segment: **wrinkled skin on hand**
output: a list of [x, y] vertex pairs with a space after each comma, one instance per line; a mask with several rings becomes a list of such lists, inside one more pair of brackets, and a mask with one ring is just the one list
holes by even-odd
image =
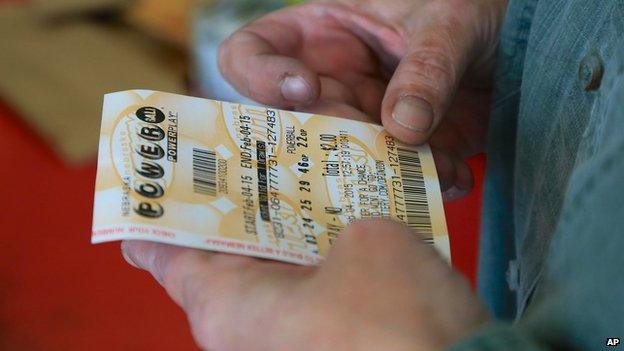
[[319, 1], [283, 9], [259, 19], [236, 32], [221, 45], [219, 56], [220, 66], [223, 74], [240, 92], [259, 102], [280, 107], [382, 123], [390, 133], [402, 141], [414, 144], [429, 142], [433, 149], [445, 199], [454, 199], [467, 194], [473, 183], [473, 177], [464, 159], [483, 151], [488, 122], [491, 75], [497, 44], [497, 35], [506, 7], [507, 0], [423, 0], [367, 1], [343, 0], [339, 1]]

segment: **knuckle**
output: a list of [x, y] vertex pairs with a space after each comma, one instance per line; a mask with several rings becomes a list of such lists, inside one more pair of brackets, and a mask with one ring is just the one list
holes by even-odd
[[447, 86], [452, 84], [457, 74], [457, 70], [453, 63], [449, 53], [450, 49], [442, 48], [440, 43], [431, 43], [426, 41], [421, 43], [417, 50], [407, 55], [403, 60], [406, 73], [410, 78], [417, 82], [423, 82], [434, 87], [441, 85]]
[[452, 49], [444, 47], [444, 44], [436, 43], [430, 43], [425, 41], [418, 45], [417, 49], [407, 55], [402, 59], [399, 73], [397, 77], [399, 82], [397, 88], [407, 94], [412, 94], [420, 97], [426, 100], [433, 105], [435, 110], [443, 105], [447, 105], [453, 94], [450, 94], [458, 83], [458, 71], [460, 68], [455, 65], [449, 53]]

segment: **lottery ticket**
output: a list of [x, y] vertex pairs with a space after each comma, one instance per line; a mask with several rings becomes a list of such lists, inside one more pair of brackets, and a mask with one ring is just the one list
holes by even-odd
[[390, 135], [379, 125], [341, 118], [280, 110], [263, 106], [252, 106], [146, 90], [129, 90], [105, 95], [103, 110], [94, 205], [92, 243], [99, 243], [117, 240], [145, 240], [308, 265], [319, 264], [327, 255], [333, 243], [348, 224], [363, 218], [391, 218], [405, 223], [426, 242], [432, 245], [446, 258], [450, 258], [449, 242], [438, 179], [431, 151], [427, 145], [415, 147], [403, 144]]

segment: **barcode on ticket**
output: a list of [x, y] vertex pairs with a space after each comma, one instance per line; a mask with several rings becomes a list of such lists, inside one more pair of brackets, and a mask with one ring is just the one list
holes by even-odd
[[399, 147], [397, 150], [405, 198], [406, 215], [408, 226], [420, 234], [425, 242], [432, 244], [434, 243], [432, 227], [426, 190], [421, 161], [418, 151]]
[[195, 193], [211, 196], [216, 196], [217, 191], [216, 170], [216, 155], [214, 151], [205, 149], [193, 148], [193, 156], [192, 160], [193, 174], [193, 188]]

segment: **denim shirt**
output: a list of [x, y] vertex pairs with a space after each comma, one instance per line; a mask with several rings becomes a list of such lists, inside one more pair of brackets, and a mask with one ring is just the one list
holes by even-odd
[[498, 325], [485, 328], [457, 346], [457, 350], [522, 349], [604, 349], [609, 337], [624, 337], [624, 172], [624, 0], [511, 0], [501, 37], [489, 137], [479, 269], [479, 294], [494, 315], [501, 320], [517, 320], [513, 325]]
[[[604, 118], [607, 93], [603, 84], [617, 73], [616, 64], [624, 58], [617, 57], [616, 48], [622, 46], [624, 33], [624, 2], [617, 0], [518, 0], [511, 0], [507, 20], [502, 32], [494, 102], [491, 120], [482, 230], [479, 291], [493, 312], [500, 317], [513, 317], [523, 310], [540, 277], [550, 246], [551, 237], [559, 222], [564, 200], [570, 177], [578, 165], [593, 155], [601, 141], [598, 125]], [[598, 87], [586, 88], [590, 79], [597, 79]]]

